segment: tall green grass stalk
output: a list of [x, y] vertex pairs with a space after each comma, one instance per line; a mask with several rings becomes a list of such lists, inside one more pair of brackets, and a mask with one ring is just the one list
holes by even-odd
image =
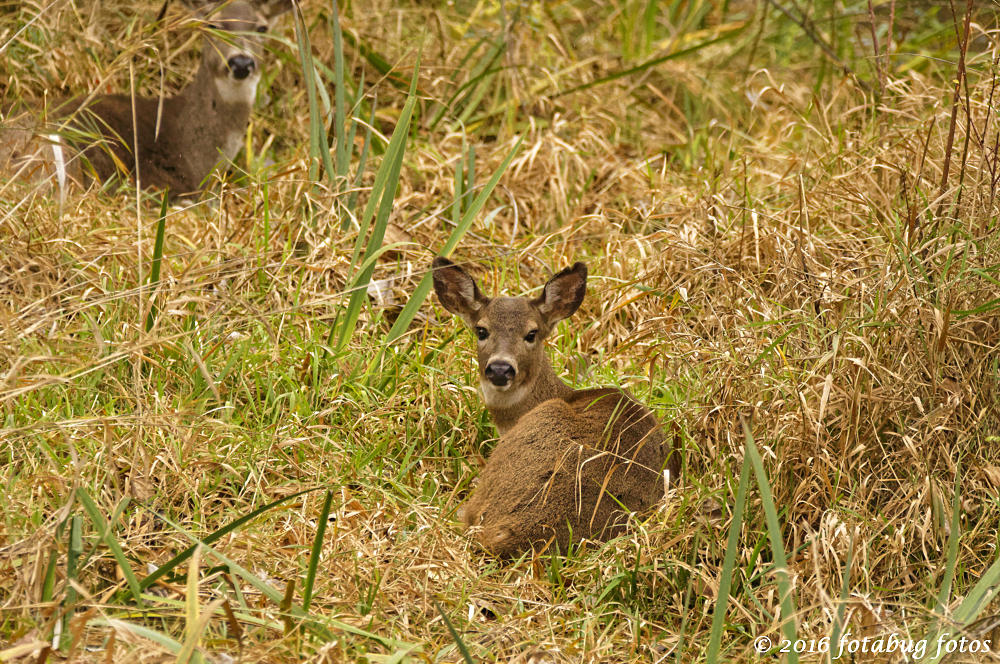
[[751, 469], [751, 463], [749, 455], [745, 455], [740, 477], [727, 539], [725, 556], [720, 578], [716, 604], [714, 608], [706, 661], [709, 664], [716, 664], [719, 660], [721, 642], [730, 595], [737, 551], [739, 550], [740, 535], [742, 527], [747, 488]]
[[154, 300], [156, 287], [159, 282], [162, 262], [165, 228], [168, 206], [167, 192], [164, 192], [162, 197], [155, 238], [151, 269], [148, 283], [150, 288], [150, 298], [149, 311], [146, 323], [146, 333], [152, 330], [158, 311]]
[[[409, 94], [392, 135], [380, 166], [376, 174], [369, 200], [359, 221], [359, 231], [352, 258], [352, 269], [357, 271], [349, 284], [351, 294], [346, 313], [340, 320], [340, 327], [336, 350], [343, 350], [354, 331], [363, 303], [368, 296], [367, 287], [375, 270], [375, 259], [384, 250], [382, 246], [389, 217], [395, 200], [406, 142], [417, 97], [415, 93], [418, 69], [415, 69]], [[375, 214], [374, 224], [368, 233], [373, 214]], [[368, 240], [361, 252], [366, 235]]]
[[[831, 636], [830, 641], [831, 644], [839, 644], [844, 625], [844, 621], [850, 593], [850, 587], [851, 571], [853, 560], [855, 541], [854, 534], [852, 533], [850, 544], [843, 573], [840, 594]], [[833, 663], [836, 652], [832, 647], [828, 655], [828, 662]]]
[[[949, 620], [946, 620], [946, 612], [949, 604], [958, 562], [959, 542], [961, 536], [960, 501], [960, 480], [961, 476], [960, 467], [956, 477], [953, 495], [950, 526], [944, 576], [941, 583], [941, 587], [935, 601], [935, 616], [924, 639], [929, 643], [936, 643], [939, 638], [948, 637], [955, 638], [958, 633], [965, 632], [978, 618], [983, 609], [996, 597], [1000, 588], [1000, 557], [990, 566], [961, 603]], [[944, 650], [937, 652], [935, 647], [935, 654], [927, 661], [933, 663], [941, 661], [946, 655]], [[953, 627], [949, 629], [941, 623], [950, 623]]]
[[100, 510], [84, 487], [78, 487], [77, 492], [77, 497], [99, 534], [98, 541], [102, 541], [110, 548], [121, 571], [126, 580], [135, 603], [142, 605], [141, 586], [124, 553], [121, 546], [111, 532], [112, 524], [106, 522]]
[[320, 513], [307, 567], [307, 574], [303, 586], [303, 592], [302, 607], [304, 611], [308, 611], [311, 602], [314, 583], [319, 561], [321, 556], [323, 542], [331, 509], [333, 496], [332, 491], [327, 490]]
[[79, 515], [73, 515], [70, 519], [69, 544], [67, 553], [66, 572], [66, 591], [63, 606], [64, 613], [59, 624], [60, 630], [59, 648], [64, 649], [68, 648], [70, 639], [69, 628], [69, 622], [78, 597], [77, 591], [74, 584], [79, 581], [80, 560], [83, 552], [82, 533], [82, 520]]
[[[792, 585], [788, 571], [781, 527], [767, 476], [747, 421], [743, 419], [742, 424], [746, 443], [745, 450], [753, 465], [767, 524], [768, 537], [771, 548], [773, 564], [777, 577], [781, 609], [781, 629], [786, 639], [793, 643], [796, 641], [797, 630], [795, 620], [795, 608], [792, 595]], [[798, 662], [798, 654], [790, 649], [787, 660], [791, 664]]]
[[297, 4], [294, 12], [296, 36], [306, 89], [309, 108], [310, 159], [308, 173], [309, 181], [316, 183], [319, 178], [319, 171], [321, 163], [327, 173], [332, 175], [335, 171], [323, 137], [324, 133], [317, 92], [317, 81], [319, 77], [313, 61], [311, 44], [303, 15]]

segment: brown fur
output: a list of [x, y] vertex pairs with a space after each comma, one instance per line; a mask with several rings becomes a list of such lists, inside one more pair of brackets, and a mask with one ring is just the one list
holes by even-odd
[[[67, 178], [79, 183], [93, 175], [102, 182], [121, 174], [139, 182], [141, 186], [169, 190], [171, 197], [199, 192], [215, 167], [233, 160], [242, 145], [260, 76], [260, 44], [255, 32], [266, 30], [274, 17], [292, 8], [292, 0], [237, 0], [219, 7], [213, 2], [187, 2], [220, 34], [205, 33], [200, 67], [189, 84], [175, 96], [163, 99], [136, 97], [133, 123], [133, 102], [129, 95], [103, 95], [89, 101], [77, 99], [58, 104], [48, 115], [56, 120], [46, 129], [38, 129], [21, 120], [6, 123], [5, 139], [11, 147], [0, 157], [0, 168], [10, 173], [53, 178], [56, 172], [52, 155], [53, 135], [58, 134], [64, 147]], [[249, 74], [239, 79], [229, 64], [235, 56], [252, 63]]]
[[[510, 556], [554, 542], [565, 552], [569, 544], [585, 538], [603, 540], [622, 533], [629, 513], [646, 511], [663, 497], [663, 469], [668, 467], [675, 476], [679, 465], [653, 414], [624, 391], [612, 388], [573, 390], [556, 377], [544, 350], [544, 340], [556, 322], [572, 314], [583, 299], [587, 269], [580, 262], [549, 280], [539, 298], [484, 298], [472, 278], [452, 262], [439, 258], [434, 261], [434, 286], [444, 307], [462, 317], [482, 337], [478, 345], [482, 387], [490, 412], [502, 435], [460, 516], [481, 546], [498, 555]], [[508, 385], [498, 392], [487, 368], [499, 362], [515, 369]], [[533, 343], [527, 341], [533, 329], [536, 333]]]

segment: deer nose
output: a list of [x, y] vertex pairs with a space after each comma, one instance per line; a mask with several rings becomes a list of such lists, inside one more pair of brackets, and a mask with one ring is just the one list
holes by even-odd
[[516, 373], [515, 368], [510, 364], [506, 362], [495, 362], [488, 364], [484, 373], [487, 379], [495, 386], [504, 386], [512, 381]]
[[253, 58], [247, 55], [237, 55], [229, 58], [227, 62], [229, 68], [235, 78], [241, 80], [246, 78], [255, 70], [255, 62]]

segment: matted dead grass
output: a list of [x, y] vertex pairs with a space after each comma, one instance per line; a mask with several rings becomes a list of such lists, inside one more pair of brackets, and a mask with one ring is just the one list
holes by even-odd
[[[190, 544], [182, 529], [200, 538], [274, 500], [293, 497], [212, 543], [229, 563], [202, 551], [194, 600], [217, 611], [199, 642], [210, 661], [401, 661], [461, 661], [445, 615], [475, 659], [502, 661], [700, 661], [705, 655], [744, 449], [740, 418], [750, 421], [781, 519], [801, 638], [828, 637], [841, 605], [853, 634], [923, 636], [948, 573], [950, 535], [958, 526], [954, 586], [942, 613], [950, 617], [996, 557], [1000, 508], [1000, 242], [997, 238], [996, 51], [971, 52], [955, 138], [948, 139], [953, 84], [933, 67], [894, 72], [880, 97], [844, 77], [819, 81], [816, 67], [766, 55], [744, 70], [748, 43], [725, 42], [657, 68], [560, 97], [552, 95], [616, 70], [613, 18], [594, 9], [557, 16], [537, 6], [510, 34], [502, 99], [462, 127], [418, 125], [408, 146], [388, 239], [403, 243], [379, 259], [371, 307], [345, 353], [324, 352], [329, 328], [343, 303], [356, 230], [341, 231], [332, 193], [307, 181], [307, 107], [294, 50], [277, 44], [269, 101], [254, 117], [254, 145], [279, 165], [214, 189], [200, 205], [170, 211], [155, 323], [146, 330], [152, 295], [137, 275], [148, 274], [158, 207], [127, 194], [74, 192], [63, 209], [22, 182], [0, 184], [0, 430], [4, 517], [0, 524], [0, 650], [16, 661], [172, 661], [167, 647], [126, 627], [139, 624], [183, 643], [191, 627], [187, 563], [149, 589], [142, 609], [132, 604], [122, 571], [74, 495], [82, 487], [113, 522], [114, 536], [140, 577]], [[555, 363], [579, 385], [621, 383], [653, 407], [684, 449], [684, 471], [659, 509], [619, 540], [572, 555], [499, 564], [470, 546], [453, 518], [496, 435], [474, 390], [472, 344], [457, 324], [429, 303], [380, 368], [382, 380], [362, 380], [391, 317], [405, 301], [449, 233], [457, 159], [473, 143], [478, 183], [498, 166], [520, 135], [525, 143], [457, 253], [490, 289], [518, 292], [575, 260], [586, 260], [593, 276], [585, 304], [552, 343]], [[172, 54], [180, 37], [139, 29], [158, 7], [68, 2], [46, 11], [0, 67], [4, 103], [41, 100], [51, 80], [75, 89], [128, 86], [128, 58], [167, 43], [164, 59], [134, 65], [148, 84], [164, 61], [168, 87], [183, 78], [190, 56]], [[498, 11], [374, 3], [350, 7], [344, 26], [409, 73], [422, 37], [412, 26], [431, 25], [419, 82], [428, 105], [451, 98], [471, 42], [501, 25]], [[723, 643], [724, 661], [754, 661], [753, 637], [778, 637], [779, 601], [760, 495], [750, 490]], [[378, 130], [388, 135], [405, 95], [350, 48], [351, 68], [365, 71], [379, 95]], [[327, 488], [333, 502], [308, 616], [294, 615]], [[305, 9], [318, 61], [333, 62], [324, 6]], [[992, 594], [969, 638], [999, 638]], [[74, 517], [78, 518], [86, 564], [69, 574]], [[73, 615], [62, 651], [43, 651], [66, 610]], [[236, 564], [283, 595], [291, 587], [291, 604], [269, 597], [234, 570]], [[14, 17], [0, 14], [0, 44], [11, 38]], [[581, 30], [591, 30], [594, 48], [571, 43]], [[328, 639], [297, 626], [321, 624]], [[949, 151], [951, 175], [939, 190]]]

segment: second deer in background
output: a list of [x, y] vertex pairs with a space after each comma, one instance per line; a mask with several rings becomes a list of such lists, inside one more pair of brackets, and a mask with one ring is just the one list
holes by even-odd
[[465, 270], [441, 256], [433, 261], [434, 286], [443, 307], [463, 319], [477, 336], [481, 393], [501, 436], [460, 516], [485, 549], [506, 557], [556, 542], [564, 553], [570, 543], [584, 539], [605, 539], [623, 533], [629, 513], [645, 511], [664, 497], [664, 469], [676, 476], [679, 464], [654, 415], [621, 389], [609, 388], [574, 390], [556, 376], [544, 349], [544, 341], [557, 323], [573, 314], [582, 302], [586, 288], [587, 269], [581, 262], [553, 276], [538, 298], [485, 297]]
[[[215, 167], [230, 163], [242, 146], [261, 74], [262, 39], [276, 17], [294, 7], [292, 0], [235, 0], [228, 3], [188, 0], [184, 4], [207, 23], [200, 66], [191, 81], [175, 96], [166, 98], [132, 97], [124, 94], [100, 95], [89, 101], [78, 98], [58, 104], [49, 117], [57, 119], [42, 129], [29, 120], [5, 121], [0, 165], [9, 175], [54, 178], [62, 194], [69, 180], [80, 180], [88, 171], [102, 181], [120, 175], [132, 178], [139, 186], [169, 190], [172, 197], [199, 192]], [[81, 155], [89, 165], [81, 164]]]

